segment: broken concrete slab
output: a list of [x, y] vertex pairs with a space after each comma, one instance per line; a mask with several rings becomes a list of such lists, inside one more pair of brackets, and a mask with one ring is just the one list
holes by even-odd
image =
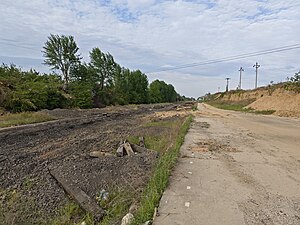
[[51, 175], [59, 184], [65, 191], [68, 194], [72, 197], [73, 197], [76, 202], [87, 212], [91, 213], [98, 222], [105, 215], [105, 211], [99, 207], [97, 203], [86, 194], [86, 193], [76, 186], [77, 185], [71, 182], [73, 181], [67, 180], [62, 176], [60, 175], [60, 171], [53, 169], [54, 170], [49, 170], [49, 171]]
[[128, 156], [130, 156], [134, 155], [134, 152], [129, 142], [125, 142], [124, 144], [124, 148]]

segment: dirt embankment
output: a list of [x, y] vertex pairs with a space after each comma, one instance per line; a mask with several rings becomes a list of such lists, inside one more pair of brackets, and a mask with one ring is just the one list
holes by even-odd
[[246, 102], [250, 103], [245, 107], [260, 111], [263, 110], [273, 110], [275, 111], [274, 115], [292, 117], [300, 117], [300, 93], [296, 91], [292, 90], [288, 90], [284, 85], [273, 85], [275, 86], [270, 86], [259, 88], [254, 90], [242, 91], [244, 90], [236, 91], [231, 91], [227, 93], [216, 94], [216, 99], [221, 101], [236, 102]]

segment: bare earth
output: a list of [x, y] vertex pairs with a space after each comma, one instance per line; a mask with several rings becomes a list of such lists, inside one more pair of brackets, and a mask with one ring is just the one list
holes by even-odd
[[157, 216], [154, 222], [155, 225], [174, 225], [178, 224], [195, 225], [203, 224], [208, 225], [240, 225], [244, 224], [251, 225], [257, 224], [276, 225], [300, 224], [300, 120], [296, 119], [248, 114], [217, 109], [203, 104], [199, 104], [194, 123], [187, 135], [181, 150], [182, 155], [173, 173], [170, 183], [161, 200]]

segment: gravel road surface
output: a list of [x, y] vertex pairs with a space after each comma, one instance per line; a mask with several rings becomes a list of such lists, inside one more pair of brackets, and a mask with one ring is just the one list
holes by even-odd
[[199, 104], [194, 123], [187, 135], [181, 150], [181, 157], [172, 175], [170, 183], [161, 200], [157, 216], [154, 222], [155, 225], [174, 225], [178, 224], [193, 225], [228, 225], [256, 225], [260, 224], [271, 225], [279, 224], [286, 225], [300, 225], [300, 119], [282, 118], [274, 116], [268, 116], [221, 110], [204, 104]]

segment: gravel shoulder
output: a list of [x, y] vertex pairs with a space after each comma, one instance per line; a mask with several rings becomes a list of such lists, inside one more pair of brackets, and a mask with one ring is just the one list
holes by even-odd
[[249, 225], [264, 224], [268, 225], [287, 224], [293, 225], [300, 224], [300, 120], [296, 119], [257, 115], [222, 110], [203, 104], [199, 104], [194, 123], [186, 136], [184, 144], [181, 149], [181, 157], [172, 175], [170, 183], [161, 200], [157, 216], [154, 222], [155, 225], [192, 224], [218, 224], [239, 225], [244, 224]]

